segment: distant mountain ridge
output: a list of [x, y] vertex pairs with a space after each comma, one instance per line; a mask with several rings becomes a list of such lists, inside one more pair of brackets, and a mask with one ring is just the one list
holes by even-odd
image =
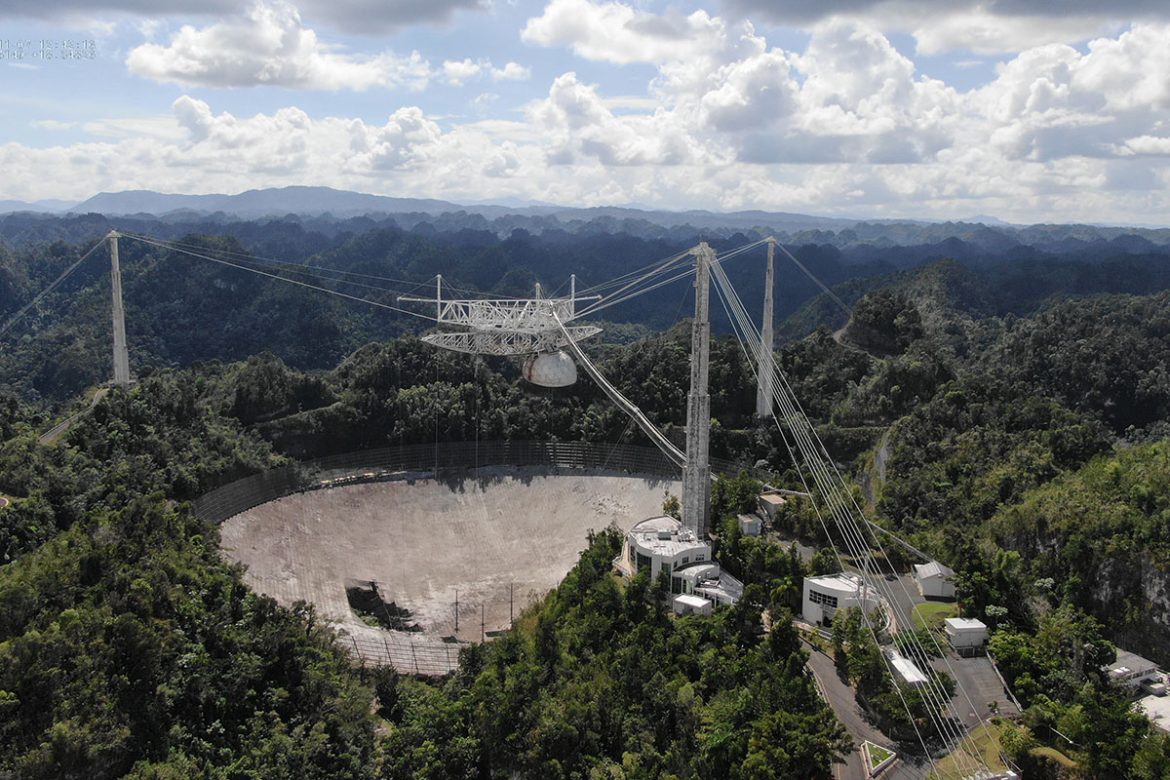
[[559, 221], [638, 220], [664, 227], [688, 225], [698, 228], [749, 229], [764, 226], [794, 230], [825, 229], [844, 229], [857, 224], [859, 220], [779, 212], [747, 211], [724, 213], [701, 210], [674, 212], [615, 206], [581, 208], [550, 205], [515, 206], [486, 203], [467, 205], [441, 200], [384, 196], [313, 186], [292, 186], [252, 190], [233, 195], [220, 194], [190, 195], [158, 193], [147, 189], [101, 193], [68, 209], [71, 214], [99, 213], [107, 216], [148, 214], [162, 216], [180, 213], [211, 214], [219, 212], [246, 219], [290, 215], [307, 216], [329, 214], [339, 218], [383, 214], [475, 214], [491, 220], [507, 216], [552, 217]]
[[315, 214], [332, 213], [336, 216], [349, 216], [368, 213], [433, 212], [439, 213], [461, 209], [455, 204], [440, 200], [391, 197], [337, 190], [326, 187], [290, 186], [281, 188], [255, 189], [233, 195], [223, 194], [188, 195], [160, 193], [148, 190], [135, 190], [99, 193], [68, 210], [73, 213], [99, 213], [107, 215], [149, 214], [162, 215], [178, 211], [212, 213], [221, 211], [245, 218], [291, 214]]
[[625, 233], [641, 237], [683, 237], [718, 238], [740, 233], [751, 236], [775, 235], [789, 244], [825, 244], [843, 249], [859, 247], [881, 252], [898, 247], [926, 247], [916, 251], [958, 257], [989, 252], [1000, 256], [1027, 246], [1049, 252], [1164, 252], [1170, 245], [1170, 229], [1072, 224], [1013, 225], [989, 216], [974, 217], [971, 221], [945, 222], [917, 220], [865, 220], [757, 210], [718, 212], [705, 210], [665, 211], [623, 206], [569, 207], [546, 204], [462, 204], [436, 199], [391, 197], [311, 185], [249, 190], [238, 194], [184, 195], [141, 190], [101, 193], [71, 207], [60, 201], [0, 201], [0, 213], [35, 212], [73, 219], [151, 218], [171, 223], [186, 222], [207, 226], [248, 220], [293, 219], [302, 222], [361, 220], [392, 221], [404, 229], [449, 232], [467, 229], [492, 232], [503, 238], [518, 228], [535, 234], [558, 229], [574, 234]]
[[44, 199], [36, 201], [6, 200], [0, 200], [0, 213], [7, 213], [16, 212], [57, 213], [65, 211], [73, 206], [75, 202], [56, 199]]

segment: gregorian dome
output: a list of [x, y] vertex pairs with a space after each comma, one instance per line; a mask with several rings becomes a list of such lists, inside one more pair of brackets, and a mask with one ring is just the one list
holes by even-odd
[[539, 354], [528, 358], [523, 365], [522, 373], [525, 380], [537, 386], [555, 388], [571, 386], [577, 381], [577, 371], [575, 363], [569, 355], [563, 350], [558, 351]]

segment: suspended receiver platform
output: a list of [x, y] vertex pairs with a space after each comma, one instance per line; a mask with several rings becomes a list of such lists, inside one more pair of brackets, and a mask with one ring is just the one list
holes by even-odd
[[581, 300], [575, 296], [575, 277], [571, 283], [571, 295], [566, 298], [541, 298], [538, 284], [536, 299], [444, 299], [440, 275], [434, 298], [401, 297], [398, 301], [433, 304], [439, 325], [460, 329], [424, 335], [421, 339], [435, 346], [464, 353], [501, 356], [520, 356], [553, 353], [567, 345], [570, 336], [574, 341], [601, 333], [601, 327], [567, 325], [568, 337], [560, 326], [576, 317], [576, 301]]

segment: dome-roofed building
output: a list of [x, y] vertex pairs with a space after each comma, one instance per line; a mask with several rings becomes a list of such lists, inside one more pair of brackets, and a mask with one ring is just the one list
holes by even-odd
[[678, 595], [696, 595], [707, 599], [715, 605], [733, 604], [742, 596], [743, 584], [722, 570], [712, 557], [710, 543], [702, 540], [679, 520], [668, 516], [660, 516], [641, 521], [628, 532], [621, 554], [615, 561], [616, 568], [627, 578], [645, 571], [653, 583], [664, 572], [670, 577], [671, 593]]
[[653, 582], [663, 570], [672, 575], [675, 571], [696, 563], [704, 563], [711, 560], [711, 546], [709, 542], [699, 540], [696, 534], [684, 526], [681, 521], [669, 516], [662, 516], [640, 521], [627, 534], [621, 557], [617, 561], [618, 568], [630, 577], [644, 569]]

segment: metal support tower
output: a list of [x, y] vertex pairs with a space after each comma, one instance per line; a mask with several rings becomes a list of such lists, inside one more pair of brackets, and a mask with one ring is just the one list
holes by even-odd
[[108, 235], [111, 266], [112, 309], [113, 331], [113, 385], [125, 387], [130, 384], [130, 375], [120, 272], [118, 246], [119, 234], [112, 229]]
[[688, 400], [686, 442], [686, 462], [684, 466], [682, 520], [684, 525], [702, 539], [708, 535], [710, 519], [710, 491], [711, 487], [709, 457], [710, 421], [710, 397], [708, 391], [710, 334], [709, 309], [710, 264], [715, 260], [715, 252], [703, 241], [694, 251], [696, 260], [695, 299], [695, 314], [692, 327], [691, 372], [691, 387]]
[[773, 396], [773, 344], [774, 340], [773, 323], [774, 254], [776, 242], [775, 237], [770, 237], [768, 241], [764, 303], [761, 334], [762, 351], [759, 359], [757, 389], [756, 416], [760, 418], [767, 418], [771, 412]]

